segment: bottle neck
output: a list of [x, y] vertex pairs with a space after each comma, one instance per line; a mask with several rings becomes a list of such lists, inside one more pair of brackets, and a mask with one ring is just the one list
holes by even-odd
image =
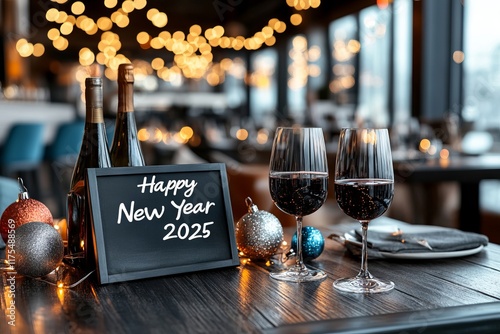
[[127, 82], [119, 82], [118, 89], [118, 107], [117, 111], [120, 112], [133, 112], [134, 110], [133, 97], [134, 92], [133, 91], [133, 83]]
[[95, 84], [87, 84], [85, 93], [86, 103], [86, 123], [104, 123], [103, 114], [103, 107], [102, 86]]
[[103, 109], [102, 108], [92, 107], [87, 107], [86, 112], [86, 122], [89, 123], [99, 124], [100, 123], [104, 123], [103, 113]]

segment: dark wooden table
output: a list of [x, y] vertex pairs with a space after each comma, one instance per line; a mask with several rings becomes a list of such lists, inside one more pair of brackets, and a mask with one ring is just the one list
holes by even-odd
[[500, 179], [500, 155], [484, 155], [480, 156], [453, 156], [446, 160], [442, 160], [436, 159], [424, 161], [395, 161], [394, 164], [396, 181], [411, 183], [434, 183], [450, 181], [454, 181], [460, 183], [460, 202], [459, 223], [460, 229], [465, 231], [480, 232], [481, 223], [480, 206], [480, 182], [484, 180], [493, 179]]
[[[279, 282], [268, 277], [270, 268], [263, 263], [249, 262], [236, 267], [99, 286], [90, 279], [72, 289], [59, 289], [42, 281], [18, 276], [15, 281], [15, 298], [9, 296], [10, 284], [4, 274], [0, 281], [2, 314], [0, 318], [0, 333], [247, 333], [322, 333], [329, 332], [352, 333], [445, 333], [500, 332], [500, 246], [491, 243], [480, 253], [463, 258], [424, 260], [370, 260], [370, 269], [374, 275], [394, 280], [396, 289], [385, 294], [363, 295], [339, 293], [333, 289], [332, 282], [337, 278], [356, 274], [359, 268], [359, 259], [351, 257], [337, 242], [326, 239], [324, 253], [310, 264], [328, 271], [328, 279], [318, 283], [298, 284]], [[15, 327], [8, 325], [10, 311], [8, 307], [15, 300]], [[322, 230], [325, 235], [348, 227], [341, 225]]]

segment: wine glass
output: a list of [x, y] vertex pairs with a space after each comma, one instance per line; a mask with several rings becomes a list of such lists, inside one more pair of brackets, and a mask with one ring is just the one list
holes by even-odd
[[319, 209], [327, 198], [328, 172], [325, 143], [322, 128], [279, 127], [274, 138], [270, 161], [269, 185], [272, 199], [276, 206], [285, 213], [295, 216], [297, 228], [296, 259], [296, 264], [283, 271], [273, 272], [269, 275], [274, 279], [291, 282], [303, 282], [323, 280], [327, 275], [321, 270], [307, 268], [303, 263], [302, 246], [302, 222], [303, 216], [311, 214]]
[[394, 192], [394, 175], [389, 137], [387, 129], [363, 129], [345, 128], [341, 130], [336, 161], [335, 182], [335, 188], [336, 198], [339, 206], [345, 214], [359, 221], [362, 229], [362, 245], [361, 268], [357, 276], [350, 278], [342, 278], [335, 281], [333, 285], [336, 289], [347, 292], [364, 293], [375, 293], [388, 291], [394, 288], [394, 282], [374, 278], [368, 271], [367, 258], [367, 234], [369, 222], [383, 214], [388, 208], [393, 198]]

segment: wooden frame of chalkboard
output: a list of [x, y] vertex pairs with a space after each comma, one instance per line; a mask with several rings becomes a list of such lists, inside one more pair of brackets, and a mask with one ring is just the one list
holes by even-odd
[[197, 271], [240, 265], [239, 264], [225, 164], [217, 163], [190, 165], [168, 165], [139, 167], [89, 168], [87, 172], [88, 195], [90, 200], [94, 249], [99, 283], [103, 284]]

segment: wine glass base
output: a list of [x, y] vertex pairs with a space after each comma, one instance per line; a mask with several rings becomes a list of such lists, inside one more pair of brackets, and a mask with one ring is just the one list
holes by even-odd
[[272, 272], [270, 273], [270, 277], [274, 279], [282, 281], [298, 283], [307, 282], [320, 281], [326, 278], [327, 276], [325, 272], [321, 270], [315, 269], [309, 269], [305, 267], [301, 269], [299, 268], [290, 268], [284, 271]]
[[374, 278], [365, 278], [355, 277], [353, 278], [342, 278], [337, 280], [333, 283], [333, 287], [340, 291], [354, 293], [377, 293], [386, 292], [392, 290], [395, 286], [393, 282], [385, 280]]

